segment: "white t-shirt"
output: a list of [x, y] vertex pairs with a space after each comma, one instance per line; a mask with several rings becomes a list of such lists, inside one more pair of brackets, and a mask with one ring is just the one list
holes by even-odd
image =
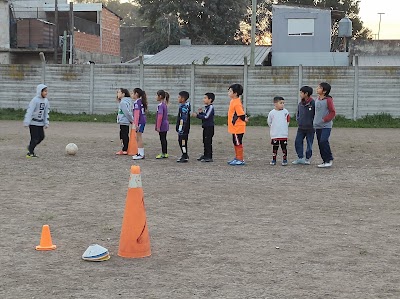
[[282, 138], [288, 138], [288, 129], [290, 118], [290, 117], [289, 113], [287, 109], [279, 110], [274, 109], [269, 112], [268, 117], [268, 124], [270, 127], [270, 135], [271, 139]]

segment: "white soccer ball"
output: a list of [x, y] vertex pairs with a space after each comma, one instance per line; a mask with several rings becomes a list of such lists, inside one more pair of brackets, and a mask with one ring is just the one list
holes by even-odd
[[78, 149], [77, 145], [73, 143], [69, 143], [66, 147], [65, 149], [67, 154], [70, 155], [75, 155], [77, 153]]

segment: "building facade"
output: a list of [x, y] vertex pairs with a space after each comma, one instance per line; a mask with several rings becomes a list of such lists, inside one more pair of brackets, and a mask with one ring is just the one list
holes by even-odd
[[[88, 3], [74, 4], [73, 9], [73, 14], [70, 13], [70, 4], [65, 0], [58, 0], [58, 21], [56, 25], [55, 10], [55, 0], [0, 0], [0, 24], [2, 29], [0, 33], [0, 63], [23, 64], [33, 64], [40, 63], [39, 53], [43, 52], [46, 57], [46, 61], [50, 63], [61, 63], [64, 54], [67, 62], [78, 64], [93, 61], [97, 63], [117, 63], [121, 62], [120, 47], [120, 17], [111, 11], [101, 3]], [[71, 25], [73, 21], [74, 27], [73, 34], [71, 34]], [[63, 42], [67, 45], [63, 54]], [[65, 31], [67, 40], [62, 39]], [[56, 58], [54, 54], [56, 48], [58, 53]], [[58, 38], [54, 35], [58, 33]]]
[[331, 46], [331, 30], [332, 22], [330, 9], [323, 9], [311, 7], [280, 5], [273, 5], [272, 12], [272, 66], [296, 66], [300, 65], [319, 66], [346, 66], [349, 62], [347, 53], [343, 52], [330, 52]]

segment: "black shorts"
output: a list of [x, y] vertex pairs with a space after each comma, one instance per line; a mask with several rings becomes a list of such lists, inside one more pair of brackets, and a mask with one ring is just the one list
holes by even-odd
[[244, 134], [243, 133], [241, 134], [232, 134], [233, 144], [236, 146], [242, 145], [242, 142]]
[[278, 139], [271, 139], [271, 144], [274, 146], [279, 146], [279, 145], [283, 146], [287, 145], [287, 139], [282, 140]]

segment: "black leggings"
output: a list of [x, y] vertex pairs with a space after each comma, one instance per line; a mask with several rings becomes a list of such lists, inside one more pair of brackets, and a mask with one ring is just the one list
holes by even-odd
[[160, 141], [161, 141], [162, 152], [163, 154], [167, 154], [167, 131], [163, 132], [159, 132]]
[[123, 146], [122, 150], [125, 151], [129, 150], [128, 149], [129, 143], [129, 125], [120, 125], [120, 139], [122, 140]]
[[33, 154], [34, 152], [35, 147], [45, 138], [44, 132], [44, 128], [43, 126], [39, 126], [31, 125], [29, 126], [31, 138], [28, 148], [30, 154]]

